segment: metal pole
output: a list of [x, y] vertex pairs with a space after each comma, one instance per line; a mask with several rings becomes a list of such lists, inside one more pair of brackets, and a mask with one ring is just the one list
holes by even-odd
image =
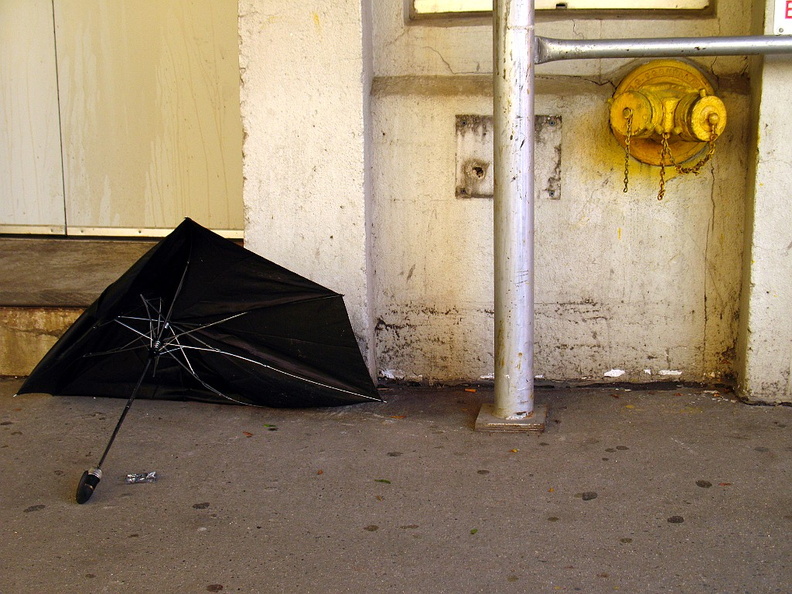
[[572, 40], [536, 37], [535, 41], [535, 63], [540, 64], [553, 61], [575, 59], [661, 57], [737, 55], [750, 55], [784, 53], [792, 53], [792, 36], [753, 36], [731, 37], [673, 38]]
[[495, 0], [493, 9], [494, 27], [494, 244], [495, 276], [494, 280], [495, 336], [495, 404], [491, 411], [493, 417], [509, 420], [531, 418], [534, 412], [533, 391], [533, 354], [534, 284], [533, 261], [534, 227], [534, 61], [534, 0]]

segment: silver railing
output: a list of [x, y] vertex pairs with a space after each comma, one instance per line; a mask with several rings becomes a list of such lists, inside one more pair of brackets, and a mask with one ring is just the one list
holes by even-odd
[[762, 36], [683, 38], [610, 39], [598, 40], [569, 40], [540, 37], [536, 36], [534, 47], [534, 64], [541, 64], [553, 61], [577, 59], [657, 57], [683, 57], [735, 55], [752, 55], [782, 53], [792, 53], [792, 37]]

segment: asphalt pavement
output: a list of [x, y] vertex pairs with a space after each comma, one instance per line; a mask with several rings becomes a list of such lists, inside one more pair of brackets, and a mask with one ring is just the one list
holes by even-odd
[[[125, 403], [118, 399], [37, 395], [13, 396], [21, 380], [0, 380], [0, 593], [97, 592], [283, 592], [287, 593], [384, 592], [785, 592], [792, 592], [792, 408], [743, 405], [727, 391], [685, 387], [656, 390], [605, 387], [537, 390], [537, 402], [549, 409], [544, 433], [485, 433], [472, 430], [481, 404], [493, 398], [489, 387], [392, 387], [381, 390], [388, 402], [329, 409], [288, 410], [185, 402], [135, 401], [103, 467], [104, 476], [91, 500], [80, 506], [73, 500], [80, 474], [98, 461]], [[126, 474], [157, 471], [157, 482], [126, 484]]]

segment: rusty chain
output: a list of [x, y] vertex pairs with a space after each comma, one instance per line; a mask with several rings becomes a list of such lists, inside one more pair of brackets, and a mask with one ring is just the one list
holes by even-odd
[[628, 193], [629, 171], [629, 162], [631, 154], [632, 123], [633, 119], [633, 110], [629, 108], [625, 108], [623, 113], [627, 123], [625, 143], [624, 180], [623, 193]]
[[[696, 175], [700, 172], [701, 168], [710, 161], [715, 152], [715, 142], [718, 137], [717, 128], [717, 120], [708, 119], [711, 131], [707, 151], [704, 156], [694, 165], [690, 167], [684, 167], [677, 163], [669, 146], [670, 133], [666, 132], [661, 135], [660, 168], [660, 185], [657, 197], [658, 201], [664, 199], [666, 188], [666, 165], [672, 165], [679, 174], [687, 174], [692, 173]], [[627, 193], [629, 181], [629, 163], [631, 155], [632, 126], [634, 113], [632, 109], [626, 107], [623, 112], [626, 122], [625, 151], [623, 189], [623, 193]]]
[[707, 119], [710, 126], [710, 137], [706, 154], [694, 165], [690, 167], [683, 167], [676, 162], [669, 146], [668, 141], [670, 134], [666, 132], [662, 134], [661, 150], [660, 155], [660, 188], [657, 197], [658, 200], [662, 200], [665, 194], [665, 157], [668, 156], [670, 164], [674, 166], [675, 170], [680, 174], [687, 174], [692, 173], [697, 176], [703, 166], [710, 161], [715, 151], [715, 142], [718, 137], [717, 130], [717, 122]]
[[670, 154], [670, 149], [667, 142], [669, 135], [668, 133], [663, 133], [662, 138], [662, 146], [660, 154], [660, 185], [657, 200], [659, 201], [663, 200], [665, 193], [665, 158], [666, 154]]

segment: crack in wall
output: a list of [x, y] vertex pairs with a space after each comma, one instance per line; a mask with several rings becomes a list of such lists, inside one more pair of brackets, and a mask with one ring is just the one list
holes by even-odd
[[422, 49], [426, 49], [429, 50], [437, 55], [446, 67], [451, 74], [460, 74], [462, 73], [454, 71], [449, 63], [442, 55], [439, 51], [434, 48], [430, 46], [422, 46]]

